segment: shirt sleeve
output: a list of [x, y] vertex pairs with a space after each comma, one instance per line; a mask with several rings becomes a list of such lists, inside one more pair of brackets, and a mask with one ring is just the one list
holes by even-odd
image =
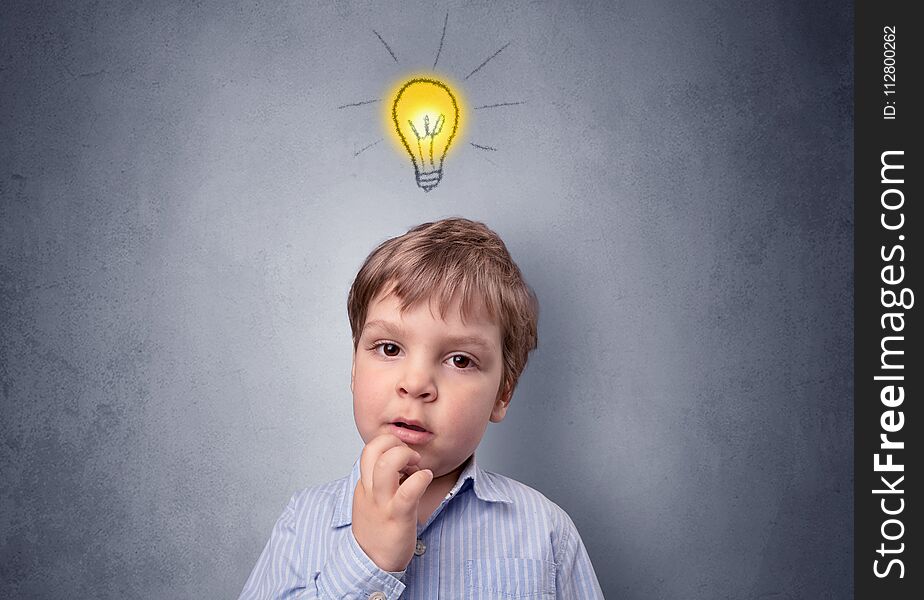
[[383, 600], [397, 600], [404, 591], [405, 585], [401, 580], [405, 572], [393, 573], [382, 570], [362, 551], [350, 529], [337, 545], [331, 549], [327, 562], [320, 572], [308, 573], [303, 564], [301, 554], [303, 545], [309, 541], [298, 537], [296, 525], [296, 494], [292, 497], [274, 526], [270, 538], [242, 590], [239, 600], [274, 600], [278, 599], [319, 600], [343, 600], [347, 599], [366, 600], [376, 592], [384, 595]]
[[560, 542], [557, 547], [556, 554], [556, 561], [558, 568], [556, 579], [556, 597], [565, 598], [597, 599], [605, 600], [591, 562], [576, 527], [570, 517], [562, 510], [562, 522], [560, 532]]
[[240, 600], [250, 600], [280, 598], [292, 590], [305, 588], [304, 576], [297, 569], [298, 559], [298, 550], [295, 523], [295, 509], [296, 495], [293, 495], [274, 526], [270, 537], [248, 579], [239, 597]]
[[376, 592], [384, 595], [383, 600], [395, 600], [399, 598], [406, 586], [397, 576], [403, 577], [404, 572], [394, 573], [382, 570], [366, 555], [356, 540], [350, 528], [338, 547], [334, 548], [323, 570], [318, 575], [316, 581], [320, 599], [328, 600], [354, 598], [361, 600], [373, 597]]

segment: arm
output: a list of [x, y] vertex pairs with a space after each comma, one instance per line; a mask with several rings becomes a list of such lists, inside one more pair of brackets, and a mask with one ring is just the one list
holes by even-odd
[[321, 572], [308, 573], [302, 556], [304, 548], [311, 543], [304, 535], [300, 539], [297, 534], [295, 507], [297, 496], [293, 496], [274, 526], [270, 538], [242, 590], [239, 600], [274, 600], [278, 599], [319, 600], [349, 599], [366, 600], [376, 591], [384, 593], [387, 600], [398, 599], [406, 586], [401, 582], [404, 572], [393, 573], [381, 570], [363, 553], [350, 530], [335, 547], [333, 547]]
[[562, 518], [560, 533], [560, 542], [556, 550], [556, 562], [558, 566], [556, 578], [556, 597], [565, 598], [598, 599], [603, 600], [603, 595], [591, 562], [578, 532], [572, 520], [565, 512], [561, 511]]
[[298, 548], [296, 543], [295, 520], [294, 512], [296, 496], [292, 496], [282, 514], [274, 525], [270, 538], [263, 550], [244, 587], [239, 598], [244, 600], [281, 597], [291, 590], [304, 588], [304, 579], [296, 567], [298, 560]]
[[326, 600], [353, 598], [357, 600], [368, 600], [376, 591], [384, 594], [383, 600], [393, 600], [400, 597], [406, 586], [401, 580], [405, 571], [397, 572], [389, 572], [381, 569], [363, 552], [349, 527], [344, 541], [334, 548], [323, 570], [315, 575], [315, 580], [311, 588], [316, 590], [315, 595], [308, 595], [303, 598], [318, 598]]

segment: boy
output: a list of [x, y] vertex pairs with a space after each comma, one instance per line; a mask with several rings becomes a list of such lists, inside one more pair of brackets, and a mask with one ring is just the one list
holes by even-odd
[[483, 224], [463, 219], [448, 219], [415, 227], [402, 236], [385, 241], [369, 255], [351, 287], [347, 304], [354, 346], [351, 386], [355, 421], [365, 446], [349, 477], [297, 492], [287, 505], [242, 592], [241, 598], [407, 599], [460, 598], [603, 598], [595, 574], [573, 522], [562, 509], [528, 486], [478, 467], [474, 454], [489, 422], [501, 422], [530, 351], [535, 348], [538, 304], [500, 238]]

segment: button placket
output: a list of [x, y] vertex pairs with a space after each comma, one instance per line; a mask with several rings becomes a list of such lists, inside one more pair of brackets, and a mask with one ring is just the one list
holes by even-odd
[[415, 556], [422, 556], [426, 551], [427, 547], [425, 543], [421, 539], [417, 539], [417, 540], [414, 552]]

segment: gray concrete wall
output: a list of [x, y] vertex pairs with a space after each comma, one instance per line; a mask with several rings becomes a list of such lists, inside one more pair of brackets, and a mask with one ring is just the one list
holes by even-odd
[[[288, 496], [296, 489], [345, 475], [362, 446], [351, 417], [349, 378], [351, 347], [344, 299], [355, 271], [375, 244], [423, 221], [456, 214], [485, 221], [502, 235], [541, 301], [540, 339], [505, 422], [490, 426], [479, 455], [486, 467], [531, 484], [566, 509], [579, 527], [608, 598], [846, 598], [852, 592], [852, 12], [833, 2], [636, 2], [399, 3], [233, 2], [5, 2], [0, 10], [0, 469], [0, 597], [228, 598], [239, 592]], [[379, 104], [338, 110], [339, 105], [380, 97], [401, 76], [432, 65], [447, 9], [450, 17], [438, 70], [458, 82], [470, 107], [509, 102], [526, 104], [473, 111], [437, 189], [426, 195], [415, 187], [410, 163], [386, 141], [353, 156], [383, 136]], [[465, 76], [508, 41], [510, 45], [475, 75]], [[394, 61], [372, 30], [389, 42]]]

